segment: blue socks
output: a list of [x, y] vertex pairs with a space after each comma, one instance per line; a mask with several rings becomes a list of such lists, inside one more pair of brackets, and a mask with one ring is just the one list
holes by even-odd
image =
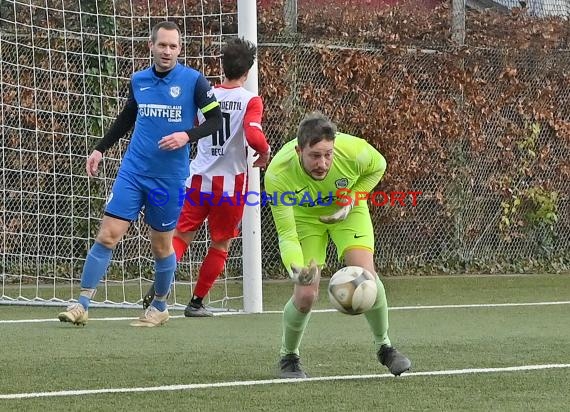
[[[78, 300], [81, 305], [87, 310], [94, 295], [98, 284], [105, 275], [112, 257], [113, 250], [108, 248], [101, 243], [95, 242], [89, 251], [86, 258], [81, 278], [81, 292]], [[174, 274], [177, 266], [175, 253], [165, 258], [155, 260], [155, 298], [151, 304], [159, 310], [163, 311], [167, 309], [166, 300], [171, 284], [174, 278]]]
[[167, 309], [166, 299], [172, 283], [177, 265], [176, 260], [176, 256], [174, 253], [164, 258], [155, 260], [155, 279], [154, 283], [155, 289], [155, 297], [151, 304], [153, 306], [162, 312]]
[[86, 258], [81, 278], [81, 291], [78, 301], [86, 309], [88, 309], [91, 299], [95, 294], [96, 287], [105, 274], [107, 270], [112, 256], [113, 250], [108, 248], [101, 243], [95, 242], [89, 251]]

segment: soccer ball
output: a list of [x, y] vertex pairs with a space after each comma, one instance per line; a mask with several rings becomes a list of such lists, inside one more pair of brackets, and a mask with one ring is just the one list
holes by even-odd
[[377, 295], [377, 288], [375, 276], [365, 269], [357, 266], [347, 266], [336, 272], [330, 279], [328, 290], [329, 299], [333, 306], [339, 311], [346, 314], [357, 315], [367, 311], [374, 305]]

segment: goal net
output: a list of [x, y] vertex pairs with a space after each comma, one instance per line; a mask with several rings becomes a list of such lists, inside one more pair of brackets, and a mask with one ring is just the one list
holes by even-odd
[[[0, 5], [0, 124], [2, 135], [0, 146], [0, 303], [63, 304], [77, 297], [79, 280], [85, 256], [97, 232], [105, 201], [128, 141], [122, 141], [106, 154], [100, 179], [85, 178], [85, 159], [124, 104], [129, 74], [151, 63], [146, 41], [151, 25], [166, 18], [178, 22], [184, 33], [183, 61], [203, 71], [212, 82], [220, 81], [220, 45], [229, 37], [242, 34], [245, 28], [259, 32], [259, 84], [264, 103], [264, 128], [275, 154], [293, 135], [304, 113], [317, 109], [332, 117], [342, 131], [365, 137], [384, 154], [390, 166], [377, 189], [388, 193], [423, 192], [416, 206], [407, 195], [405, 203], [370, 208], [378, 246], [373, 253], [379, 274], [537, 273], [568, 271], [570, 232], [569, 174], [570, 98], [567, 69], [570, 62], [567, 0], [552, 1], [552, 8], [520, 7], [517, 1], [494, 2], [493, 11], [481, 13], [471, 7], [453, 28], [450, 7], [460, 2], [433, 0], [418, 2], [402, 0], [403, 7], [386, 8], [385, 0], [321, 0], [164, 0], [156, 4], [147, 0], [80, 2], [76, 0], [1, 0]], [[243, 276], [241, 271], [259, 267], [253, 258], [262, 259], [265, 277], [288, 277], [279, 255], [278, 239], [268, 204], [259, 209], [245, 208], [260, 220], [263, 230], [247, 225], [246, 213], [242, 239], [233, 243], [226, 271], [213, 288], [209, 304], [221, 309], [242, 308], [248, 312], [250, 290], [261, 290], [261, 276]], [[152, 280], [153, 268], [146, 225], [136, 223], [118, 248], [108, 274], [95, 299], [101, 304], [136, 306]], [[210, 239], [203, 230], [179, 268], [171, 305], [185, 306]], [[328, 250], [325, 277], [341, 266], [331, 243]], [[451, 31], [468, 31], [461, 49], [449, 44]], [[257, 6], [259, 18], [243, 19], [242, 9]], [[247, 286], [251, 279], [259, 280], [257, 289]]]
[[[170, 20], [179, 24], [183, 34], [183, 49], [180, 60], [204, 73], [212, 83], [221, 81], [220, 46], [229, 38], [238, 34], [237, 2], [196, 0], [164, 1], [134, 0], [125, 2], [64, 0], [59, 2], [32, 0], [1, 1], [0, 35], [2, 104], [0, 216], [3, 229], [0, 240], [0, 303], [64, 305], [78, 297], [81, 273], [86, 254], [97, 234], [104, 206], [128, 141], [123, 139], [105, 154], [98, 178], [88, 179], [85, 172], [85, 160], [123, 106], [128, 92], [128, 83], [131, 73], [152, 64], [147, 43], [151, 27], [159, 21]], [[99, 286], [93, 305], [130, 306], [139, 305], [153, 278], [153, 261], [150, 249], [148, 227], [138, 219], [115, 251], [108, 274]], [[239, 238], [233, 244], [224, 274], [219, 278], [206, 301], [210, 306], [222, 310], [239, 309], [243, 306], [242, 273], [242, 246]], [[188, 301], [209, 242], [208, 233], [203, 227], [179, 267], [169, 302], [174, 307], [184, 307]]]

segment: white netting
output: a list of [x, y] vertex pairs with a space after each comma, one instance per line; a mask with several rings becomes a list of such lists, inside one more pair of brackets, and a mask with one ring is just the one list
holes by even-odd
[[[408, 7], [388, 9], [384, 0], [333, 0], [258, 0], [260, 93], [265, 103], [264, 128], [274, 152], [295, 133], [296, 125], [306, 111], [317, 109], [329, 114], [341, 129], [370, 139], [388, 159], [389, 169], [379, 189], [423, 191], [416, 208], [372, 208], [377, 243], [376, 262], [379, 273], [445, 273], [562, 271], [570, 268], [570, 185], [570, 111], [568, 0], [516, 2], [469, 1], [465, 14], [452, 7], [463, 2], [433, 0], [418, 2], [402, 0]], [[84, 170], [85, 158], [115, 116], [124, 101], [128, 74], [150, 63], [146, 40], [151, 25], [167, 17], [178, 22], [185, 34], [184, 59], [217, 81], [221, 41], [237, 32], [235, 1], [167, 0], [158, 4], [136, 1], [58, 2], [50, 9], [43, 0], [17, 2], [3, 0], [1, 5], [0, 36], [2, 104], [1, 187], [0, 198], [2, 298], [19, 299], [67, 300], [77, 295], [77, 281], [88, 249], [97, 231], [104, 201], [126, 144], [125, 140], [107, 154], [102, 179], [87, 180]], [[137, 302], [153, 274], [146, 226], [136, 224], [119, 247], [107, 281], [96, 299]], [[261, 208], [264, 275], [271, 277], [285, 276], [269, 207]], [[217, 283], [212, 296], [223, 307], [228, 298], [241, 296], [238, 279], [242, 275], [241, 242], [235, 241], [232, 248], [224, 282]], [[190, 287], [206, 249], [206, 231], [202, 231], [191, 258], [182, 262], [176, 287], [177, 302], [186, 303]], [[466, 34], [463, 48], [450, 42], [458, 14], [467, 16], [457, 27]], [[332, 246], [327, 260], [329, 272], [339, 267]]]
[[[77, 284], [86, 253], [98, 229], [103, 207], [128, 141], [123, 140], [106, 153], [99, 178], [88, 180], [83, 166], [86, 158], [124, 104], [130, 74], [151, 64], [147, 43], [151, 26], [162, 20], [171, 20], [179, 25], [183, 33], [182, 61], [202, 71], [213, 83], [220, 81], [220, 49], [227, 38], [237, 35], [237, 12], [235, 2], [213, 1], [135, 1], [127, 2], [105, 1], [89, 2], [66, 0], [57, 2], [25, 0], [1, 2], [0, 38], [2, 89], [2, 187], [1, 191], [2, 213], [2, 295], [4, 299], [64, 301], [77, 297]], [[96, 301], [127, 303], [137, 302], [146, 290], [153, 271], [147, 226], [136, 222], [115, 251], [107, 280], [99, 289]], [[208, 247], [207, 231], [202, 230], [188, 255], [180, 265], [175, 302], [186, 303], [199, 266]], [[241, 290], [229, 291], [226, 282], [219, 281], [211, 295], [213, 305], [226, 306], [229, 299], [240, 298]], [[241, 241], [237, 240], [231, 252], [224, 280], [241, 277], [236, 268], [241, 267]]]

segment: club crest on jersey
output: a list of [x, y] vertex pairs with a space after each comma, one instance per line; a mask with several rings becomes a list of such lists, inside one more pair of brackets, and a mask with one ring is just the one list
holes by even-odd
[[348, 185], [348, 179], [346, 178], [340, 178], [342, 179], [338, 179], [335, 181], [335, 185], [337, 189], [346, 188]]
[[170, 89], [170, 95], [175, 98], [179, 96], [181, 92], [181, 88], [178, 86], [172, 86]]

